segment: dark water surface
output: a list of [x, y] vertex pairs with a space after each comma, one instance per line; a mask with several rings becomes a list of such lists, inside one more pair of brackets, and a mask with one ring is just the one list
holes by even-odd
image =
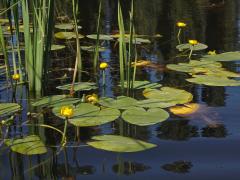
[[[45, 164], [32, 170], [28, 168], [35, 165], [52, 156], [51, 154], [30, 158], [5, 151], [0, 156], [0, 178], [5, 179], [81, 179], [85, 180], [92, 179], [120, 179], [184, 180], [196, 180], [200, 179], [213, 180], [238, 180], [240, 176], [240, 147], [239, 143], [240, 135], [240, 87], [213, 87], [189, 84], [185, 81], [186, 75], [177, 73], [164, 71], [160, 68], [145, 68], [138, 71], [137, 80], [148, 80], [170, 86], [182, 88], [194, 94], [194, 102], [201, 104], [199, 112], [187, 118], [182, 118], [171, 115], [169, 119], [163, 123], [148, 127], [138, 127], [125, 124], [126, 128], [124, 135], [140, 139], [157, 144], [158, 147], [147, 151], [135, 153], [115, 153], [98, 150], [85, 146], [76, 148], [68, 147], [66, 151], [51, 159], [50, 163]], [[178, 54], [175, 48], [177, 44], [176, 36], [177, 30], [175, 23], [180, 20], [187, 22], [188, 27], [183, 34], [185, 41], [189, 38], [197, 39], [201, 42], [209, 45], [209, 50], [215, 50], [219, 52], [239, 50], [240, 31], [240, 3], [236, 0], [215, 1], [207, 0], [135, 0], [135, 13], [136, 33], [152, 35], [161, 34], [162, 38], [153, 40], [152, 44], [138, 51], [141, 59], [148, 59], [160, 65], [180, 61], [174, 57]], [[107, 70], [107, 85], [105, 93], [109, 96], [114, 96], [119, 92], [116, 88], [118, 81], [118, 75], [114, 67], [118, 67], [117, 51], [110, 44], [106, 43], [103, 45], [110, 48], [101, 55], [101, 60], [108, 61], [112, 68]], [[98, 6], [95, 0], [80, 1], [81, 24], [83, 27], [82, 34], [95, 33]], [[117, 2], [110, 0], [103, 0], [102, 33], [112, 33], [117, 31]], [[94, 128], [82, 128], [80, 131], [83, 143], [94, 135], [112, 133], [119, 134], [118, 123], [113, 123]], [[49, 145], [59, 141], [60, 137], [51, 131], [47, 130], [42, 134]], [[236, 62], [223, 64], [229, 70], [240, 73], [240, 63]], [[45, 116], [41, 118], [47, 123], [54, 124], [62, 128], [61, 121]], [[1, 101], [5, 101], [10, 98], [8, 91], [1, 91], [0, 96]], [[69, 139], [74, 141], [68, 145], [76, 146], [74, 139], [74, 128], [68, 131]], [[124, 11], [126, 22], [130, 2], [126, 0], [124, 4]], [[53, 81], [53, 88], [49, 88], [49, 94], [55, 94], [52, 90], [57, 85]], [[83, 53], [85, 62], [92, 58]], [[26, 113], [27, 102], [23, 101]], [[61, 7], [63, 11], [67, 11], [68, 7]], [[103, 93], [100, 87], [99, 96]], [[73, 54], [70, 59], [74, 60]], [[13, 127], [11, 132], [15, 132]], [[26, 127], [25, 131], [30, 131]]]

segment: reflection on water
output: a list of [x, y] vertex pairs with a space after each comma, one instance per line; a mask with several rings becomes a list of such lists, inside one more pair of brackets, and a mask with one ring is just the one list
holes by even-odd
[[226, 137], [228, 133], [227, 130], [224, 125], [219, 124], [215, 126], [207, 126], [203, 128], [202, 129], [202, 137], [211, 137], [220, 138], [224, 138]]
[[189, 120], [173, 120], [169, 121], [166, 121], [161, 124], [157, 129], [157, 137], [161, 139], [169, 140], [173, 140], [180, 141], [188, 140], [193, 137], [198, 137], [198, 128], [195, 126], [189, 124]]
[[187, 161], [175, 161], [175, 162], [168, 164], [163, 165], [162, 168], [163, 169], [167, 171], [170, 171], [176, 173], [188, 173], [193, 166], [191, 162]]

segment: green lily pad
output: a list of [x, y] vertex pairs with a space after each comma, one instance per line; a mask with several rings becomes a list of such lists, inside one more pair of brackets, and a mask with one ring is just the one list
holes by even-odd
[[[133, 44], [143, 44], [141, 43], [145, 44], [144, 43], [148, 44], [152, 42], [148, 39], [142, 38], [133, 38], [132, 41]], [[126, 37], [124, 38], [126, 43], [129, 43], [130, 39], [129, 41], [129, 37]], [[120, 41], [120, 38], [117, 40]]]
[[[72, 108], [74, 109], [73, 111], [74, 113], [72, 117], [68, 119], [69, 122], [75, 126], [79, 127], [83, 127], [96, 126], [111, 122], [118, 118], [120, 115], [120, 111], [116, 109], [109, 108], [105, 108], [101, 109], [98, 107], [91, 104], [86, 103], [82, 103], [77, 106]], [[55, 107], [57, 108], [53, 108], [53, 113], [57, 116], [64, 119], [65, 118], [60, 115], [61, 107]]]
[[122, 114], [122, 118], [129, 123], [132, 124], [140, 126], [145, 126], [152, 125], [154, 124], [159, 123], [168, 119], [169, 115], [165, 110], [159, 108], [155, 108], [149, 109], [147, 111], [143, 108], [138, 107], [134, 107], [124, 111]]
[[55, 44], [51, 46], [51, 50], [53, 51], [60, 50], [66, 48], [66, 46], [64, 45], [55, 45]]
[[141, 100], [137, 102], [136, 106], [140, 107], [149, 108], [165, 108], [173, 106], [177, 105], [176, 104], [175, 102], [169, 101], [169, 102], [165, 100], [163, 101], [156, 99], [148, 99], [144, 100]]
[[7, 139], [4, 141], [6, 145], [10, 147], [12, 151], [25, 155], [30, 155], [43, 154], [47, 152], [47, 150], [44, 144], [38, 136], [34, 135], [30, 135], [23, 138], [13, 140], [9, 139]]
[[239, 61], [240, 59], [240, 52], [238, 51], [234, 51], [236, 52], [229, 52], [213, 55], [206, 55], [202, 57], [204, 58], [200, 58], [203, 60], [210, 61], [219, 61], [223, 62], [234, 61]]
[[154, 144], [148, 143], [140, 140], [134, 139], [127, 137], [120, 136], [114, 135], [99, 135], [101, 136], [96, 136], [92, 137], [93, 140], [97, 140], [95, 141], [86, 143], [89, 145], [95, 148], [104, 150], [108, 151], [117, 152], [135, 152], [147, 150], [153, 148], [157, 146]]
[[206, 85], [211, 86], [240, 86], [240, 81], [235, 80], [227, 78], [228, 77], [221, 76], [205, 75], [194, 75], [193, 78], [185, 79], [189, 82], [193, 83]]
[[[78, 82], [74, 84], [74, 91], [87, 91], [95, 89], [97, 89], [96, 83], [88, 82]], [[72, 84], [67, 84], [62, 86], [58, 86], [55, 88], [59, 89], [64, 90], [71, 90], [71, 88]]]
[[19, 111], [21, 108], [21, 106], [19, 104], [15, 103], [0, 103], [0, 116], [6, 116], [14, 113]]
[[192, 47], [193, 49], [193, 51], [197, 51], [206, 49], [209, 47], [207, 45], [200, 43], [197, 44], [193, 46], [188, 43], [184, 44], [181, 44], [176, 46], [176, 48], [180, 51], [186, 50], [189, 49], [189, 51]]
[[[152, 83], [148, 81], [134, 81], [133, 86], [134, 89], [140, 89], [153, 88], [151, 89], [155, 88], [158, 88], [162, 86], [161, 84], [157, 83]], [[124, 87], [127, 88], [127, 83], [125, 80], [124, 85]], [[119, 86], [121, 86], [120, 84]]]
[[[114, 39], [110, 36], [112, 35], [108, 35], [100, 34], [99, 36], [99, 40], [106, 40], [107, 41], [112, 40]], [[96, 34], [93, 34], [85, 36], [87, 37], [87, 38], [96, 40], [97, 39], [97, 35]]]
[[[81, 49], [85, 51], [91, 52], [95, 52], [96, 46], [81, 46]], [[98, 51], [101, 52], [105, 51], [108, 49], [104, 47], [99, 47]]]
[[167, 67], [168, 69], [181, 72], [192, 73], [198, 68], [203, 68], [202, 71], [204, 71], [206, 69], [212, 69], [221, 68], [222, 66], [222, 64], [217, 62], [206, 61], [202, 61], [193, 60], [189, 61], [189, 63], [184, 63], [172, 64], [168, 64]]
[[146, 98], [159, 100], [163, 102], [170, 103], [180, 104], [184, 104], [189, 102], [192, 101], [193, 97], [194, 96], [190, 93], [184, 90], [168, 87], [164, 87], [159, 90], [155, 89], [145, 89], [143, 92], [143, 94]]
[[73, 30], [74, 29], [74, 25], [71, 23], [64, 23], [62, 24], [57, 24], [56, 23], [55, 28], [63, 30]]
[[[55, 33], [55, 37], [58, 39], [62, 39], [69, 40], [75, 38], [76, 38], [76, 33], [74, 32], [57, 32], [59, 33]], [[84, 36], [80, 34], [79, 35], [79, 39], [85, 38], [84, 37]]]
[[121, 109], [129, 109], [127, 108], [132, 107], [136, 105], [137, 101], [136, 99], [129, 97], [123, 96], [119, 96], [115, 99], [106, 97], [100, 98], [98, 103], [102, 105], [103, 106], [112, 108]]
[[32, 107], [33, 106], [50, 107], [63, 106], [75, 104], [79, 103], [81, 100], [78, 98], [70, 98], [65, 95], [54, 95], [52, 96], [47, 96], [39, 99], [32, 103]]

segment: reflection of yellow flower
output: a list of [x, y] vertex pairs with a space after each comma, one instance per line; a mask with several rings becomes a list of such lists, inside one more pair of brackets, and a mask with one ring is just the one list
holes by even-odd
[[196, 40], [189, 40], [189, 42], [188, 40], [189, 44], [193, 45], [197, 45], [198, 43], [198, 41]]
[[65, 106], [61, 107], [60, 113], [62, 117], [63, 116], [67, 118], [70, 118], [73, 114], [73, 108], [69, 106]]
[[214, 51], [208, 51], [208, 55], [216, 55], [216, 50], [212, 50]]
[[183, 22], [177, 22], [177, 25], [179, 28], [186, 27], [187, 24]]
[[18, 81], [20, 79], [20, 75], [18, 74], [13, 74], [12, 77], [12, 79]]
[[105, 70], [107, 67], [108, 69], [108, 64], [106, 62], [102, 62], [100, 65], [100, 69]]
[[86, 96], [86, 101], [90, 103], [95, 104], [98, 102], [98, 96], [95, 94], [90, 95]]

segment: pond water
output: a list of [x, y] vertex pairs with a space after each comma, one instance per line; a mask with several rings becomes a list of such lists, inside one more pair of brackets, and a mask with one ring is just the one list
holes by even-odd
[[[159, 0], [136, 0], [135, 5], [135, 26], [137, 34], [145, 34], [152, 35], [161, 34], [163, 38], [153, 38], [151, 45], [138, 49], [139, 59], [146, 59], [154, 62], [157, 66], [140, 68], [137, 72], [137, 80], [147, 80], [160, 83], [164, 85], [184, 89], [193, 94], [195, 103], [201, 104], [199, 111], [187, 117], [179, 117], [171, 114], [169, 119], [159, 124], [146, 127], [135, 126], [124, 123], [124, 135], [157, 144], [157, 147], [146, 151], [133, 153], [115, 153], [100, 150], [84, 145], [92, 136], [102, 134], [119, 134], [119, 126], [118, 122], [108, 124], [97, 127], [80, 129], [80, 140], [76, 141], [74, 128], [70, 126], [67, 134], [70, 141], [66, 149], [55, 156], [51, 155], [58, 150], [52, 147], [52, 152], [45, 155], [29, 157], [11, 152], [5, 149], [0, 153], [0, 179], [111, 179], [144, 179], [149, 178], [154, 179], [175, 180], [210, 179], [223, 180], [227, 179], [235, 180], [239, 179], [240, 171], [240, 148], [239, 144], [240, 132], [239, 112], [240, 96], [240, 87], [217, 87], [191, 84], [185, 81], [186, 74], [165, 70], [164, 64], [181, 62], [181, 58], [175, 58], [178, 53], [175, 47], [178, 43], [176, 37], [177, 30], [176, 22], [181, 20], [187, 23], [189, 27], [182, 33], [185, 41], [190, 37], [208, 45], [208, 50], [214, 50], [218, 52], [233, 51], [239, 50], [240, 34], [240, 2], [235, 0], [211, 0], [173, 0], [169, 1]], [[116, 47], [108, 41], [103, 44], [108, 50], [100, 54], [100, 60], [108, 62], [111, 67], [106, 70], [106, 87], [103, 93], [102, 81], [99, 77], [99, 91], [93, 91], [100, 96], [104, 94], [111, 97], [121, 94], [117, 85], [119, 80], [118, 69], [118, 60]], [[88, 34], [95, 33], [98, 4], [95, 0], [80, 1], [81, 26], [83, 26], [82, 34]], [[114, 33], [118, 29], [117, 18], [117, 2], [109, 0], [103, 2], [102, 33], [107, 34]], [[60, 142], [60, 136], [48, 129], [38, 132], [48, 144], [55, 145]], [[74, 63], [74, 55], [70, 52], [66, 52], [52, 55], [57, 59], [56, 64], [63, 68], [67, 66], [61, 59]], [[55, 90], [56, 85], [64, 84], [64, 82], [54, 79], [55, 75], [62, 76], [64, 72], [58, 71], [52, 75], [49, 88], [46, 95], [60, 93]], [[40, 121], [63, 128], [62, 122], [48, 112], [40, 117]], [[20, 121], [24, 119], [29, 109], [25, 87], [18, 87], [23, 90], [22, 103], [24, 109], [22, 117], [15, 121]], [[22, 129], [18, 128], [17, 124], [10, 129], [10, 137], [21, 132], [36, 132], [38, 129], [25, 127]], [[240, 73], [240, 63], [236, 62], [224, 63], [224, 67], [236, 73]], [[0, 95], [0, 101], [7, 101], [11, 99], [11, 91], [1, 90]], [[87, 70], [91, 71], [91, 66], [88, 62], [93, 58], [83, 51], [84, 64]], [[124, 14], [128, 13], [130, 5], [128, 1], [124, 4]], [[141, 91], [135, 91], [135, 97], [142, 98]], [[95, 78], [87, 75], [82, 78], [89, 81]], [[63, 11], [67, 11], [67, 7], [61, 7]], [[43, 164], [38, 166], [39, 162]]]

